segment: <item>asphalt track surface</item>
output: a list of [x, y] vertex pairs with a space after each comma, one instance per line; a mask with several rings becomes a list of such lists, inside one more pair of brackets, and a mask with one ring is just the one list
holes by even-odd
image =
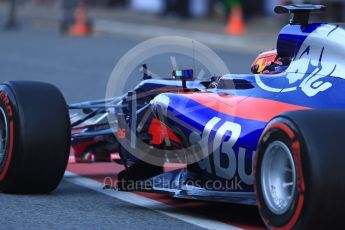
[[[70, 163], [65, 177], [57, 190], [48, 195], [0, 195], [0, 229], [7, 229], [106, 229], [205, 229], [235, 229], [239, 228], [250, 229], [261, 229], [263, 226], [256, 208], [243, 206], [171, 199], [167, 196], [137, 193], [120, 193], [110, 190], [102, 190], [102, 183], [105, 177], [110, 176], [114, 179], [121, 166], [114, 163], [110, 164], [78, 164]], [[0, 82], [11, 80], [31, 80], [49, 82], [59, 87], [69, 103], [95, 99], [104, 98], [106, 85], [110, 74], [120, 57], [135, 45], [141, 42], [144, 38], [121, 35], [107, 35], [101, 34], [85, 38], [68, 38], [60, 36], [55, 30], [43, 28], [29, 27], [24, 25], [20, 30], [11, 32], [0, 31]], [[225, 61], [232, 72], [248, 72], [250, 65], [256, 54], [241, 51], [227, 52], [215, 49], [216, 53]], [[162, 73], [171, 71], [171, 66], [166, 67], [158, 60], [152, 60], [152, 65], [155, 70]]]

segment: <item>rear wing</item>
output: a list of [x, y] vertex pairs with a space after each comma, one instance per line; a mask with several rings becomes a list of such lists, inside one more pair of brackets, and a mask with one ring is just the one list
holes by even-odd
[[296, 24], [305, 25], [309, 24], [310, 13], [315, 13], [322, 12], [326, 11], [326, 7], [323, 5], [301, 4], [303, 5], [297, 5], [277, 6], [275, 9], [275, 13], [280, 14], [293, 14], [293, 16], [290, 22], [290, 24]]

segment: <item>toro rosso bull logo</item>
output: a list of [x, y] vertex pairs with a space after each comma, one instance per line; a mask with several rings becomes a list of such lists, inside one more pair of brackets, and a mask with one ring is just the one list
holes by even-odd
[[312, 97], [332, 87], [332, 83], [327, 80], [327, 77], [332, 77], [345, 78], [345, 63], [343, 63], [345, 59], [344, 52], [345, 54], [345, 46], [342, 44], [345, 39], [345, 31], [338, 26], [330, 25], [322, 25], [308, 36], [302, 45], [294, 60], [286, 71], [288, 80], [291, 86], [284, 89], [279, 89], [273, 88], [263, 83], [258, 75], [255, 77], [258, 85], [265, 90], [275, 92], [289, 92], [294, 91], [300, 88], [307, 96]]

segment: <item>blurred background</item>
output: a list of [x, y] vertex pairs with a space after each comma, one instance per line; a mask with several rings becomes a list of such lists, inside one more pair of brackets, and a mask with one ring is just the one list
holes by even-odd
[[[69, 102], [94, 99], [104, 97], [105, 89], [109, 76], [118, 60], [129, 50], [139, 43], [149, 38], [165, 35], [174, 35], [188, 37], [204, 43], [214, 50], [224, 61], [232, 73], [250, 73], [250, 66], [258, 53], [275, 48], [276, 36], [283, 25], [287, 23], [289, 19], [287, 15], [275, 15], [273, 10], [276, 5], [295, 3], [305, 3], [324, 4], [329, 8], [325, 14], [318, 14], [314, 16], [313, 21], [343, 22], [345, 18], [345, 0], [287, 1], [283, 0], [131, 0], [0, 0], [0, 81], [17, 80], [33, 80], [50, 82], [58, 86], [63, 92]], [[170, 59], [154, 58], [148, 63], [150, 70], [160, 74], [170, 74], [173, 67]], [[188, 68], [191, 62], [181, 59], [180, 66]], [[133, 81], [140, 81], [139, 71], [137, 76], [133, 77]]]
[[147, 16], [152, 15], [173, 18], [178, 18], [186, 20], [200, 19], [218, 21], [219, 23], [226, 22], [232, 7], [239, 5], [241, 6], [246, 20], [249, 21], [265, 17], [275, 17], [273, 10], [276, 5], [312, 3], [313, 4], [322, 4], [328, 6], [328, 13], [323, 17], [331, 20], [340, 21], [344, 20], [344, 0], [258, 0], [254, 1], [250, 0], [0, 0], [0, 4], [5, 7], [13, 2], [20, 8], [26, 8], [26, 10], [38, 8], [54, 9], [65, 8], [72, 8], [80, 2], [85, 3], [91, 10], [96, 10], [99, 14], [101, 9], [105, 11], [103, 13], [127, 15], [128, 18], [139, 14]]

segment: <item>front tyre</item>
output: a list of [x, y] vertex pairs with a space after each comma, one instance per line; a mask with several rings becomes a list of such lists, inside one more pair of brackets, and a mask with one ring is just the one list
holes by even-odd
[[263, 220], [268, 228], [273, 229], [327, 229], [331, 227], [337, 229], [344, 229], [345, 207], [345, 181], [343, 177], [345, 170], [344, 166], [345, 161], [343, 133], [345, 129], [345, 111], [322, 111], [312, 110], [310, 111], [297, 111], [284, 114], [272, 120], [265, 129], [261, 138], [255, 162], [255, 188], [259, 210]]
[[70, 145], [70, 124], [67, 105], [62, 95], [58, 89], [50, 84], [36, 82], [21, 81], [17, 82], [8, 82], [0, 85], [0, 191], [7, 193], [49, 193], [55, 189], [63, 177], [68, 161]]

